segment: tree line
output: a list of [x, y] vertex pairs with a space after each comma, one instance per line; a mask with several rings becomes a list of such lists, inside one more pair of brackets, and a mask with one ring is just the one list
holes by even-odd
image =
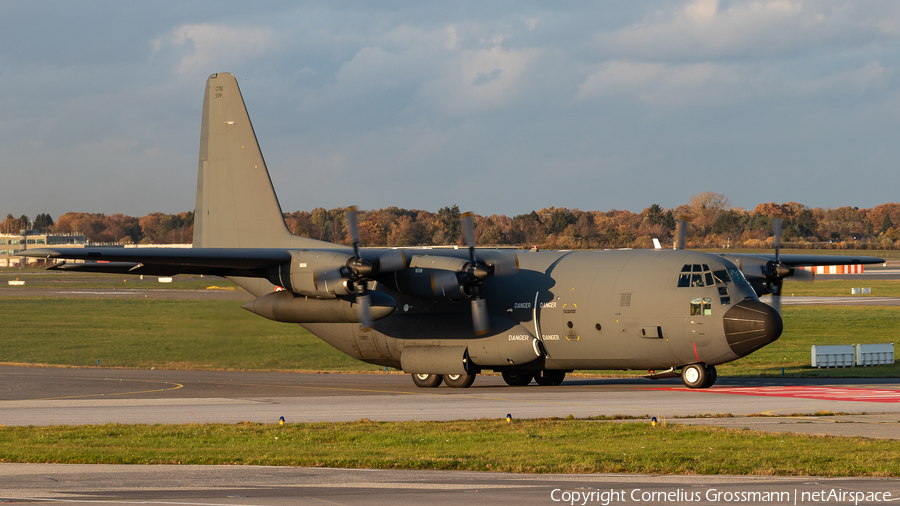
[[[751, 212], [731, 205], [727, 197], [720, 193], [706, 192], [691, 197], [687, 204], [667, 209], [654, 203], [639, 213], [618, 210], [594, 211], [552, 207], [510, 217], [506, 215], [474, 216], [476, 243], [481, 246], [501, 246], [548, 249], [652, 248], [652, 238], [658, 238], [663, 244], [671, 245], [679, 218], [688, 220], [688, 248], [769, 248], [773, 246], [772, 219], [777, 216], [784, 217], [783, 240], [790, 247], [838, 249], [900, 249], [900, 203], [889, 203], [866, 209], [846, 206], [833, 209], [811, 208], [795, 202], [758, 204]], [[154, 244], [190, 243], [193, 235], [193, 211], [175, 214], [154, 213], [141, 217], [96, 213], [65, 213], [55, 223], [49, 215], [39, 215], [32, 221], [26, 216], [16, 218], [10, 215], [0, 225], [0, 232], [14, 233], [30, 227], [48, 232], [85, 234], [88, 240], [97, 243], [131, 243]], [[464, 245], [460, 208], [454, 204], [434, 212], [393, 207], [359, 212], [360, 243], [364, 246], [389, 246]], [[349, 244], [345, 218], [346, 208], [309, 210], [283, 214], [291, 233], [340, 244]]]

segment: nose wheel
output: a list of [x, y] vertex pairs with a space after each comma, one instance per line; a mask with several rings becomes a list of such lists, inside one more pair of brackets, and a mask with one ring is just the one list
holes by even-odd
[[717, 374], [715, 366], [701, 363], [687, 365], [683, 368], [681, 374], [682, 380], [685, 386], [692, 389], [699, 388], [709, 388], [714, 384], [717, 378]]

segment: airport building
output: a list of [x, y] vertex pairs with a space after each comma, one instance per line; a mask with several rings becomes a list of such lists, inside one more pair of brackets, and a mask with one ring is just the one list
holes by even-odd
[[[23, 265], [26, 259], [15, 255], [22, 250], [33, 248], [41, 248], [51, 246], [84, 247], [86, 243], [86, 236], [82, 234], [61, 234], [45, 233], [35, 230], [26, 230], [19, 234], [0, 234], [0, 267], [19, 266]], [[31, 264], [36, 263], [42, 259], [28, 258], [26, 263]]]

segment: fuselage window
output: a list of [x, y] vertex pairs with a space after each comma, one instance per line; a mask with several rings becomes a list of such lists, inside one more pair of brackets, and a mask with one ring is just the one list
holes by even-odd
[[730, 305], [731, 301], [730, 302], [730, 297], [721, 297], [720, 300], [721, 304], [724, 305]]
[[724, 286], [718, 288], [719, 294], [719, 295], [723, 296], [727, 296], [728, 294], [728, 288]]
[[691, 298], [691, 313], [690, 311], [691, 316], [698, 316], [702, 314], [701, 305], [701, 298]]
[[705, 272], [705, 278], [707, 287], [708, 286], [714, 286], [713, 275], [709, 272]]
[[712, 314], [711, 305], [712, 298], [691, 298], [691, 316], [708, 316]]

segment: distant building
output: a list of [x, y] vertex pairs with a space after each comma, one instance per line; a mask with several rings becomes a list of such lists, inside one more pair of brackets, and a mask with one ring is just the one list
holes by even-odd
[[[62, 234], [42, 233], [36, 230], [26, 230], [19, 234], [0, 234], [0, 267], [18, 266], [23, 265], [25, 258], [14, 256], [19, 252], [26, 249], [40, 248], [52, 246], [84, 247], [87, 237], [83, 234]], [[27, 265], [36, 263], [42, 259], [28, 258]]]

